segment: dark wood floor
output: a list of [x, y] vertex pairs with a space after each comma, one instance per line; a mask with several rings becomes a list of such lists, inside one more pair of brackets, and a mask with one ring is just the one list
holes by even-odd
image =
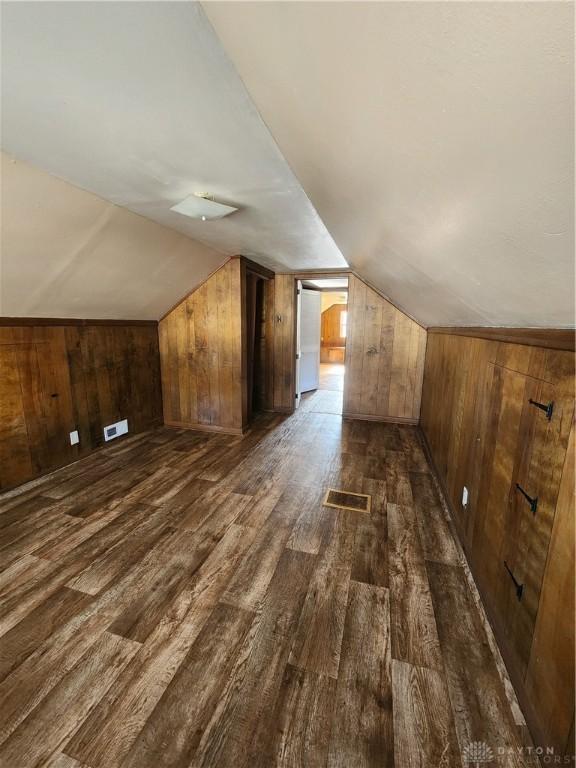
[[[471, 741], [485, 741], [494, 751], [519, 747], [521, 730], [510, 706], [452, 535], [441, 509], [415, 428], [345, 420], [332, 413], [315, 412], [312, 399], [290, 418], [264, 417], [244, 438], [160, 429], [119, 444], [1, 498], [0, 649], [0, 764], [9, 768], [53, 765], [62, 768], [131, 766], [290, 767], [462, 767], [462, 752]], [[327, 487], [371, 494], [370, 514], [321, 506]], [[501, 758], [499, 765], [524, 766], [518, 755]]]

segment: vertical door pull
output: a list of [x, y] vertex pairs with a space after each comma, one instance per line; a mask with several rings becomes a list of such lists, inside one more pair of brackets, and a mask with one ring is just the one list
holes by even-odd
[[529, 502], [532, 513], [535, 514], [537, 509], [538, 497], [533, 497], [529, 496], [523, 488], [516, 482], [516, 488], [525, 498]]

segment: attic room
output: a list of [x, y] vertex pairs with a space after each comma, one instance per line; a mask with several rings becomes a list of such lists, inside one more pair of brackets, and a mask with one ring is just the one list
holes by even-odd
[[0, 479], [0, 766], [7, 768], [536, 768], [575, 764], [575, 501], [574, 4], [570, 2], [387, 2], [8, 1], [1, 0]]

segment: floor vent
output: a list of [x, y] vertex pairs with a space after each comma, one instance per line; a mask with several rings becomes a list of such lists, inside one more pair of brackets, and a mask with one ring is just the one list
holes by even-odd
[[369, 513], [371, 508], [371, 496], [366, 494], [360, 494], [351, 492], [332, 489], [328, 489], [327, 493], [324, 500], [323, 505], [326, 506], [361, 512]]

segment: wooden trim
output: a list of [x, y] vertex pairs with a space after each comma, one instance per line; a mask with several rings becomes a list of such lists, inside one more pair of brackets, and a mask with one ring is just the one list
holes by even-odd
[[[292, 361], [292, 372], [290, 394], [291, 403], [294, 411], [296, 410], [296, 390], [297, 386], [296, 377], [296, 365], [297, 343], [297, 333], [298, 317], [297, 304], [298, 278], [295, 278], [292, 283], [293, 285], [292, 301], [293, 311], [292, 334], [292, 349], [291, 353]], [[299, 400], [301, 402], [301, 392]]]
[[217, 425], [211, 425], [196, 423], [186, 423], [175, 421], [168, 421], [164, 420], [164, 426], [168, 427], [195, 431], [216, 433], [240, 436], [244, 435], [244, 430], [242, 428], [224, 427]]
[[[349, 293], [349, 287], [334, 288], [316, 287], [318, 286], [308, 287], [305, 286], [307, 290], [312, 290], [316, 292], [337, 293]], [[302, 282], [306, 282], [305, 278]], [[343, 303], [342, 306], [346, 306]], [[335, 305], [330, 305], [333, 306]]]
[[[328, 277], [337, 278], [349, 278], [351, 274], [355, 274], [349, 269], [326, 269], [322, 270], [306, 270], [294, 271], [288, 270], [275, 273], [281, 275], [290, 275], [297, 279], [320, 279]], [[331, 289], [330, 290], [336, 291], [339, 289]]]
[[242, 430], [248, 426], [248, 371], [247, 316], [247, 308], [246, 304], [247, 288], [246, 281], [247, 265], [246, 260], [240, 258], [239, 266], [240, 278], [240, 316], [239, 320], [240, 324], [240, 371], [241, 393], [241, 418]]
[[241, 256], [232, 256], [233, 259], [239, 258], [245, 266], [246, 270], [254, 273], [263, 278], [268, 279], [273, 279], [275, 275], [274, 271], [266, 267], [255, 262], [247, 257], [239, 255]]
[[352, 274], [359, 280], [375, 292], [382, 298], [415, 323], [424, 330], [427, 330], [426, 326], [424, 325], [405, 309], [394, 301], [387, 295], [373, 284], [354, 270], [352, 270]]
[[459, 535], [459, 543], [466, 554], [465, 540], [460, 529], [458, 517], [455, 513], [443, 478], [437, 467], [429, 444], [424, 429], [419, 424], [419, 431], [425, 456], [434, 474], [443, 495], [446, 505], [450, 512], [451, 518], [456, 528]]
[[516, 344], [568, 351], [576, 351], [576, 330], [570, 329], [524, 328], [482, 327], [429, 327], [428, 333], [471, 337]]
[[415, 418], [387, 416], [376, 416], [372, 415], [343, 412], [342, 417], [348, 419], [370, 421], [396, 424], [419, 425], [419, 420]]
[[198, 283], [163, 314], [160, 318], [158, 322], [163, 320], [182, 303], [188, 299], [191, 295], [206, 283], [214, 275], [234, 257], [227, 256], [224, 261], [209, 274], [205, 279]]
[[85, 327], [86, 326], [158, 326], [158, 321], [154, 320], [138, 320], [88, 319], [66, 318], [44, 318], [22, 317], [0, 317], [0, 327], [63, 326]]

